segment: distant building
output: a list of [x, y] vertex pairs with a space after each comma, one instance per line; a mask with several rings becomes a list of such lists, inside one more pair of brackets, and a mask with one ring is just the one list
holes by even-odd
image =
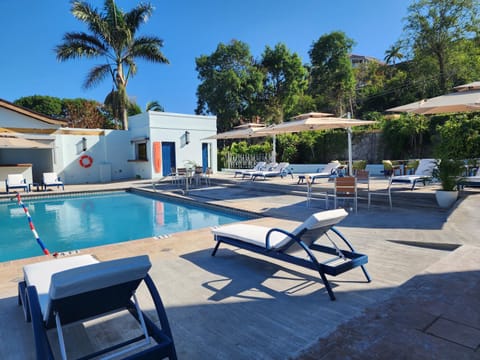
[[352, 65], [353, 68], [356, 68], [364, 64], [371, 63], [369, 62], [374, 62], [380, 64], [384, 64], [384, 62], [376, 58], [368, 56], [353, 54], [349, 55]]

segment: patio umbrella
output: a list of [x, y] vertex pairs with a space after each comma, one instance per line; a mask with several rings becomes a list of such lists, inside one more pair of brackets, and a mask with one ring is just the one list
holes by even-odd
[[263, 134], [258, 134], [258, 131], [265, 129], [265, 125], [255, 124], [248, 124], [242, 125], [236, 127], [232, 130], [214, 135], [204, 139], [237, 139], [244, 138], [257, 137], [266, 136]]
[[480, 111], [480, 82], [474, 82], [467, 84], [458, 86], [454, 88], [456, 91], [448, 94], [435, 97], [388, 109], [385, 111], [394, 112], [403, 112], [428, 115], [429, 114], [452, 113], [457, 112]]
[[352, 174], [352, 155], [351, 132], [351, 127], [374, 124], [376, 121], [371, 121], [355, 119], [331, 117], [324, 113], [311, 113], [307, 114], [302, 114], [295, 117], [297, 120], [286, 122], [269, 126], [263, 130], [259, 130], [257, 134], [273, 134], [271, 135], [304, 131], [321, 130], [339, 128], [343, 128], [347, 129], [348, 139], [348, 154], [349, 174]]
[[[204, 139], [237, 139], [257, 137], [265, 137], [270, 135], [268, 134], [261, 133], [262, 129], [263, 130], [267, 128], [261, 124], [245, 124], [236, 127], [232, 130], [214, 135]], [[273, 137], [272, 162], [276, 162], [276, 151], [275, 134]]]
[[0, 148], [5, 149], [48, 149], [52, 147], [40, 142], [27, 139], [20, 136], [15, 135], [15, 133], [10, 132], [8, 133], [0, 133]]

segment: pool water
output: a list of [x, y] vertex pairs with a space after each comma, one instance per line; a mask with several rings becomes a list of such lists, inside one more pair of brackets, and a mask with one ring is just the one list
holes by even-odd
[[[124, 192], [105, 194], [81, 197], [53, 197], [35, 200], [22, 199], [29, 212], [38, 235], [50, 252], [62, 252], [150, 237], [162, 236], [178, 232], [220, 225], [247, 219], [237, 214], [224, 213], [206, 208], [196, 207]], [[22, 208], [14, 201], [0, 204], [0, 262], [41, 255], [42, 251], [29, 227], [28, 220]]]

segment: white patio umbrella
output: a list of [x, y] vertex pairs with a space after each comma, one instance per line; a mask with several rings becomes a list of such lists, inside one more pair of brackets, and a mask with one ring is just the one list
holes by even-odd
[[[348, 154], [349, 174], [352, 175], [352, 159], [351, 128], [354, 126], [370, 125], [375, 123], [375, 121], [371, 121], [346, 118], [341, 118], [326, 116], [330, 114], [318, 113], [310, 113], [296, 116], [295, 118], [300, 119], [269, 126], [263, 130], [259, 130], [257, 134], [273, 134], [271, 135], [304, 131], [321, 130], [339, 128], [343, 128], [347, 129], [348, 139]], [[313, 116], [310, 114], [316, 114]]]
[[[269, 134], [260, 133], [267, 128], [263, 125], [259, 124], [245, 124], [236, 127], [232, 130], [214, 135], [204, 139], [239, 139], [257, 137], [261, 137], [272, 136]], [[276, 148], [275, 135], [273, 135], [272, 163], [276, 161]]]
[[36, 141], [27, 139], [17, 134], [12, 132], [6, 133], [0, 133], [0, 148], [5, 149], [47, 149], [52, 148], [52, 146]]
[[258, 134], [257, 132], [266, 128], [264, 125], [256, 124], [247, 124], [245, 125], [241, 125], [236, 127], [232, 130], [214, 135], [204, 139], [235, 139], [255, 137], [267, 136], [263, 134]]
[[457, 112], [480, 111], [480, 82], [474, 82], [467, 84], [458, 86], [454, 88], [456, 91], [448, 94], [435, 97], [388, 109], [385, 111], [394, 112], [402, 112], [429, 115], [428, 114], [452, 113]]

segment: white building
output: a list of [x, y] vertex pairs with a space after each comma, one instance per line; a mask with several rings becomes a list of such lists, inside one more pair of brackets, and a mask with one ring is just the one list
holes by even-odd
[[0, 180], [3, 181], [8, 173], [23, 173], [29, 183], [40, 183], [44, 172], [56, 172], [66, 184], [95, 183], [139, 178], [148, 179], [158, 179], [170, 173], [172, 167], [185, 167], [185, 162], [189, 161], [216, 170], [217, 164], [216, 140], [202, 140], [216, 133], [216, 117], [155, 112], [143, 113], [129, 118], [130, 131], [116, 130], [67, 128], [66, 123], [31, 111], [0, 99]]

